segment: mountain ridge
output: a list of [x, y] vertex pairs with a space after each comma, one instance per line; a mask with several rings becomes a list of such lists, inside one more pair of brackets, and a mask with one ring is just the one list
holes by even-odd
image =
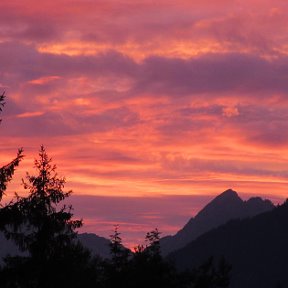
[[[99, 256], [103, 258], [110, 258], [110, 240], [93, 233], [79, 233], [78, 235], [77, 233], [77, 238], [83, 246], [89, 250], [93, 256]], [[2, 232], [1, 234], [0, 232], [0, 265], [1, 263], [3, 258], [9, 254], [11, 256], [21, 255], [25, 255], [25, 253], [21, 252], [16, 244], [11, 240], [7, 240]]]
[[[271, 210], [249, 218], [232, 220], [227, 223], [209, 231], [203, 234], [184, 247], [171, 253], [167, 258], [173, 261], [179, 270], [184, 270], [193, 268], [204, 262], [212, 256], [214, 259], [218, 260], [224, 257], [228, 263], [232, 265], [231, 280], [230, 288], [250, 288], [259, 287], [263, 288], [278, 287], [288, 287], [288, 268], [287, 264], [288, 254], [287, 246], [288, 240], [288, 200], [285, 203]], [[283, 286], [275, 286], [279, 284]]]
[[259, 197], [253, 197], [245, 201], [240, 198], [236, 191], [229, 189], [218, 195], [198, 212], [196, 216], [191, 218], [184, 227], [177, 232], [174, 236], [168, 236], [164, 237], [160, 240], [161, 246], [161, 251], [163, 256], [167, 255], [173, 251], [178, 250], [204, 233], [223, 224], [232, 219], [240, 219], [253, 216], [270, 210], [275, 207], [271, 201], [266, 199], [264, 200]]

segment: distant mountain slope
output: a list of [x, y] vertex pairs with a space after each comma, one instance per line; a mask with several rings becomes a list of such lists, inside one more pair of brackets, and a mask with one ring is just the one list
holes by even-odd
[[288, 287], [288, 251], [287, 247], [288, 239], [288, 201], [281, 206], [276, 208], [271, 211], [249, 218], [241, 220], [233, 220], [211, 231], [204, 234], [183, 248], [170, 254], [168, 258], [173, 260], [180, 270], [188, 269], [201, 263], [211, 256], [217, 259], [224, 256], [228, 263], [232, 264], [231, 283], [230, 288], [258, 288]]
[[[97, 236], [96, 234], [90, 233], [81, 233], [83, 234], [78, 234], [78, 238], [81, 243], [92, 252], [93, 255], [98, 255], [102, 257], [103, 258], [109, 258], [110, 256], [110, 249], [109, 245], [110, 241], [107, 239], [103, 237]], [[0, 233], [0, 264], [2, 263], [2, 259], [9, 254], [12, 256], [18, 255], [22, 254], [19, 251], [18, 247], [15, 245], [13, 241], [9, 240], [8, 240], [4, 237], [3, 233]]]
[[109, 247], [110, 242], [111, 241], [103, 237], [97, 236], [96, 234], [90, 233], [81, 233], [83, 234], [78, 234], [78, 238], [84, 247], [88, 248], [92, 253], [94, 255], [98, 255], [104, 258], [110, 258], [110, 245]]
[[216, 197], [197, 214], [195, 218], [191, 218], [187, 224], [176, 234], [172, 236], [163, 237], [160, 242], [162, 254], [165, 256], [171, 252], [181, 248], [202, 234], [225, 223], [230, 220], [233, 219], [243, 218], [256, 215], [270, 210], [274, 208], [274, 206], [270, 200], [263, 200], [259, 197], [252, 198], [247, 201], [242, 200], [235, 191], [229, 189]]

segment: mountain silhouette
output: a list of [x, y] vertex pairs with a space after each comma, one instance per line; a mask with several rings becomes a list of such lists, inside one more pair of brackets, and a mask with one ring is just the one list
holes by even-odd
[[[95, 256], [97, 255], [102, 257], [103, 258], [110, 258], [110, 250], [109, 243], [110, 245], [110, 240], [92, 233], [82, 233], [77, 235], [78, 240], [82, 243], [83, 246], [89, 250], [90, 250], [91, 254]], [[3, 258], [8, 255], [12, 256], [21, 255], [25, 255], [25, 253], [21, 252], [16, 244], [11, 240], [6, 239], [2, 232], [1, 234], [0, 232], [0, 264], [3, 263]]]
[[255, 288], [288, 287], [288, 251], [287, 247], [288, 239], [288, 200], [282, 205], [275, 208], [271, 211], [249, 218], [244, 219], [232, 220], [227, 223], [204, 234], [199, 237], [180, 250], [171, 253], [167, 258], [174, 262], [179, 270], [183, 270], [190, 269], [204, 262], [211, 256], [218, 260], [224, 256], [225, 260], [232, 265], [231, 280], [230, 288]]
[[107, 258], [107, 259], [111, 257], [110, 252], [110, 240], [107, 239], [103, 237], [101, 237], [93, 233], [80, 233], [82, 234], [78, 234], [78, 239], [82, 244], [85, 247], [90, 250], [90, 251], [94, 256], [98, 255], [102, 257], [103, 258]]
[[160, 242], [162, 255], [166, 255], [173, 251], [177, 250], [181, 248], [204, 233], [223, 224], [232, 219], [240, 219], [253, 216], [270, 210], [274, 208], [274, 206], [271, 201], [262, 199], [258, 197], [251, 198], [247, 201], [243, 201], [233, 189], [229, 189], [216, 197], [201, 210], [195, 217], [190, 219], [186, 225], [178, 232], [173, 236], [167, 236], [162, 238]]

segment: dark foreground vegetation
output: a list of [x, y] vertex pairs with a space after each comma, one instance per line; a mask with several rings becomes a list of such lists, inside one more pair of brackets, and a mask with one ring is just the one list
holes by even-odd
[[[28, 191], [28, 196], [22, 198], [16, 194], [13, 200], [9, 203], [0, 207], [0, 230], [6, 237], [15, 243], [24, 254], [17, 256], [8, 256], [4, 259], [4, 263], [0, 268], [0, 287], [19, 288], [85, 287], [101, 287], [105, 288], [120, 287], [134, 288], [149, 287], [173, 288], [228, 287], [229, 281], [228, 275], [231, 268], [224, 261], [220, 261], [215, 267], [212, 259], [192, 271], [178, 272], [173, 264], [163, 259], [160, 252], [159, 233], [157, 229], [146, 234], [146, 246], [139, 245], [133, 253], [122, 246], [120, 234], [117, 227], [111, 237], [111, 260], [106, 260], [94, 256], [78, 242], [76, 229], [82, 226], [82, 220], [73, 220], [72, 207], [62, 205], [62, 201], [70, 195], [72, 191], [64, 192], [65, 179], [58, 176], [55, 168], [42, 145], [39, 152], [39, 158], [35, 161], [36, 175], [27, 174], [22, 186]], [[0, 168], [0, 202], [5, 192], [7, 185], [12, 178], [13, 174], [23, 157], [23, 152], [20, 148], [15, 159], [6, 165]], [[4, 104], [4, 94], [0, 98], [0, 112]]]

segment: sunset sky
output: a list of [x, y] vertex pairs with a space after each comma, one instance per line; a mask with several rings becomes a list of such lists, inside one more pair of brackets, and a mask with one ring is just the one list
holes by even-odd
[[174, 233], [192, 216], [211, 199], [228, 188], [234, 188], [244, 199], [257, 195], [280, 202], [287, 197], [288, 169], [288, 2], [283, 0], [192, 0], [154, 0], [59, 0], [55, 1], [12, 0], [0, 2], [0, 91], [6, 91], [6, 105], [2, 114], [1, 135], [1, 164], [5, 164], [15, 156], [18, 147], [23, 147], [26, 155], [8, 192], [8, 197], [16, 190], [24, 195], [18, 186], [26, 171], [31, 171], [39, 146], [43, 144], [58, 167], [58, 172], [67, 178], [67, 189], [72, 189], [75, 195], [71, 198], [76, 216], [84, 218], [83, 231], [89, 231], [107, 237], [115, 224], [120, 224], [120, 229], [127, 244], [131, 246], [156, 226], [165, 234]]

